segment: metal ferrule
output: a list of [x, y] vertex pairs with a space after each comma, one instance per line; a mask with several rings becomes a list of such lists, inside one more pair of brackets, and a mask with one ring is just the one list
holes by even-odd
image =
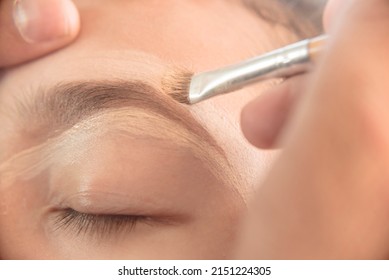
[[292, 76], [306, 71], [308, 67], [309, 57], [309, 46], [310, 40], [305, 40], [299, 42], [258, 57], [237, 64], [213, 71], [198, 74], [193, 76], [191, 81], [189, 93], [189, 100], [191, 105], [218, 95], [228, 93], [265, 79]]

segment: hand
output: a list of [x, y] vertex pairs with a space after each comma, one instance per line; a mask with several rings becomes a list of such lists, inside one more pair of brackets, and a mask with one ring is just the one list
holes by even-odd
[[0, 0], [0, 69], [22, 63], [48, 53], [65, 46], [75, 39], [79, 31], [79, 15], [77, 10], [71, 0], [17, 0], [13, 1], [9, 0]]
[[[335, 6], [335, 2], [331, 1], [331, 12], [327, 16], [331, 37], [326, 51], [312, 76], [307, 78], [303, 86], [298, 80], [291, 81], [293, 88], [286, 86], [274, 90], [275, 96], [267, 95], [247, 106], [242, 115], [242, 128], [249, 140], [255, 145], [271, 147], [276, 144], [285, 148], [253, 201], [247, 234], [241, 253], [243, 258], [292, 259], [376, 259], [388, 257], [389, 215], [389, 82], [387, 75], [389, 67], [389, 4], [386, 0], [346, 1], [340, 12]], [[273, 110], [280, 107], [285, 109], [282, 117]], [[273, 102], [265, 111], [261, 111], [269, 101]], [[263, 125], [258, 129], [255, 125], [256, 121]], [[300, 94], [292, 94], [297, 89], [301, 89]]]
[[[288, 80], [279, 86], [266, 92], [246, 106], [242, 112], [241, 124], [243, 132], [248, 140], [256, 147], [264, 149], [275, 148], [279, 147], [280, 135], [288, 122], [295, 106], [298, 102], [301, 95], [305, 91], [306, 81], [309, 81], [309, 75], [302, 75]], [[330, 28], [336, 24], [336, 20], [340, 18], [335, 15], [340, 15], [346, 7], [347, 0], [329, 0], [325, 10], [323, 21], [324, 27], [327, 32], [330, 32]]]

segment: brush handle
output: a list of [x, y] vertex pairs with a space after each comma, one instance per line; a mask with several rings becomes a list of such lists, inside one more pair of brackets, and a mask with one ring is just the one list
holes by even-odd
[[310, 71], [312, 67], [319, 59], [328, 39], [328, 35], [322, 35], [317, 37], [309, 39], [290, 45], [275, 51], [275, 52], [279, 52], [278, 56], [281, 63], [277, 65], [275, 70], [271, 71], [265, 75], [261, 77], [262, 79], [275, 78], [287, 78], [306, 73]]
[[257, 57], [229, 66], [223, 68], [194, 75], [191, 81], [189, 91], [189, 101], [191, 105], [218, 95], [228, 93], [237, 90], [254, 83], [268, 79], [277, 78], [286, 78], [305, 73], [310, 70], [311, 67], [317, 60], [328, 36], [324, 35], [311, 39], [307, 39]]

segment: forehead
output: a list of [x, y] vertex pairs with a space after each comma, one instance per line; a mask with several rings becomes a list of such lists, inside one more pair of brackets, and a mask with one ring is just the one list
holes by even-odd
[[[159, 86], [160, 79], [168, 64], [187, 67], [195, 73], [230, 64], [252, 56], [274, 47], [274, 43], [289, 32], [277, 32], [282, 28], [266, 23], [242, 4], [243, 0], [183, 1], [172, 0], [160, 1], [136, 1], [118, 0], [114, 1], [102, 0], [98, 2], [86, 0], [75, 0], [76, 4], [80, 10], [82, 21], [82, 31], [76, 42], [61, 50], [28, 64], [7, 71], [0, 84], [0, 102], [7, 105], [7, 98], [43, 85], [49, 87], [59, 82], [70, 82], [81, 79], [88, 80], [93, 79], [97, 80], [113, 78], [128, 79], [128, 78], [144, 80]], [[11, 92], [12, 96], [6, 96]]]
[[[75, 80], [106, 80], [110, 78], [145, 80], [149, 84], [159, 85], [162, 76], [168, 65], [189, 67], [194, 73], [226, 65], [261, 53], [284, 43], [279, 39], [290, 40], [291, 35], [282, 28], [269, 24], [251, 12], [238, 0], [184, 1], [174, 0], [154, 1], [102, 0], [98, 2], [89, 0], [75, 0], [76, 5], [80, 8], [82, 23], [82, 31], [76, 42], [68, 47], [31, 63], [7, 71], [0, 84], [0, 104], [5, 105], [12, 103], [15, 98], [34, 98], [37, 87], [50, 87], [60, 82], [71, 82]], [[251, 99], [253, 95], [235, 99], [227, 96], [214, 102], [209, 102], [193, 109], [207, 120], [201, 122], [214, 131], [230, 131], [232, 127], [236, 128], [239, 121], [239, 107]], [[216, 112], [220, 113], [219, 121], [208, 121], [216, 119]], [[4, 143], [11, 141], [8, 134], [7, 139], [0, 139]]]
[[96, 1], [76, 0], [76, 4], [80, 10], [82, 21], [82, 31], [76, 42], [68, 47], [31, 63], [9, 70], [0, 82], [0, 100], [2, 105], [12, 103], [14, 98], [26, 94], [34, 95], [34, 89], [44, 86], [49, 87], [61, 82], [71, 82], [75, 80], [106, 80], [111, 78], [145, 80], [155, 86], [159, 85], [162, 74], [169, 64], [188, 67], [195, 72], [202, 71], [229, 64], [262, 52], [271, 47], [270, 42], [277, 41], [268, 38], [275, 30], [248, 10], [240, 0], [188, 1], [169, 0], [163, 1], [136, 1], [118, 0], [114, 1], [100, 0], [96, 6]]
[[[51, 79], [66, 79], [76, 75], [85, 75], [85, 78], [96, 78], [116, 72], [126, 72], [120, 66], [117, 70], [114, 65], [121, 65], [127, 63], [129, 68], [136, 68], [129, 64], [140, 53], [147, 53], [159, 58], [161, 63], [172, 63], [191, 67], [193, 71], [201, 71], [232, 63], [245, 58], [252, 56], [272, 47], [269, 42], [277, 41], [269, 38], [276, 33], [273, 26], [267, 24], [252, 13], [239, 0], [189, 1], [100, 1], [98, 6], [94, 1], [76, 1], [80, 9], [82, 21], [82, 32], [75, 43], [64, 49], [37, 61], [16, 69], [20, 82], [27, 81], [36, 83], [43, 80], [47, 83]], [[102, 69], [101, 65], [109, 65], [108, 69]], [[145, 61], [144, 65], [157, 63]], [[85, 71], [85, 66], [94, 71]]]

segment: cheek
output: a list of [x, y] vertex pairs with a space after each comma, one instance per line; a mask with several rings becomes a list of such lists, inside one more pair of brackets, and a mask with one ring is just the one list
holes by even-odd
[[[29, 182], [28, 183], [17, 181], [11, 186], [5, 189], [0, 189], [0, 195], [1, 199], [0, 206], [0, 257], [4, 259], [36, 259], [53, 258], [55, 255], [47, 242], [47, 236], [45, 231], [43, 215], [45, 208], [43, 205], [47, 205], [47, 189], [43, 187], [46, 185], [45, 178], [40, 177], [35, 179], [35, 183]], [[36, 189], [35, 184], [43, 186]]]

